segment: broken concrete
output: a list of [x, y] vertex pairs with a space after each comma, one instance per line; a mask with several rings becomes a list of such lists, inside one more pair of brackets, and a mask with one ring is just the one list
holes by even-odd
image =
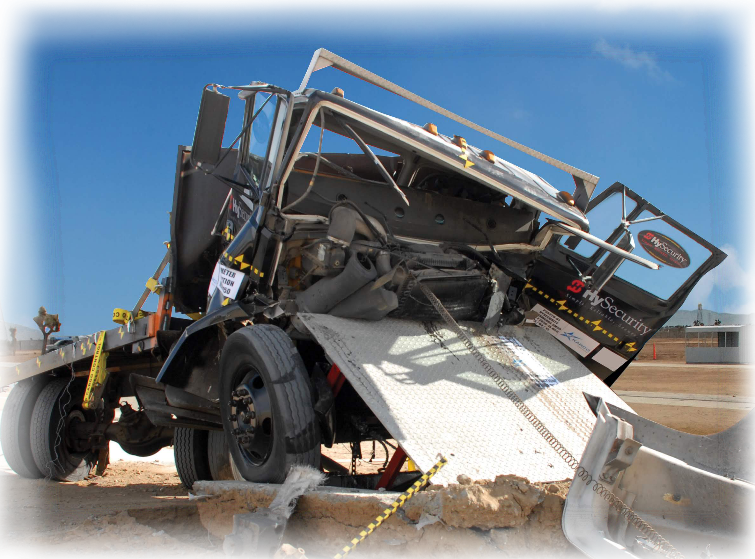
[[325, 473], [307, 466], [298, 465], [291, 468], [283, 484], [277, 487], [276, 495], [268, 508], [257, 508], [257, 511], [233, 515], [233, 532], [225, 537], [223, 548], [228, 556], [241, 556], [258, 555], [262, 557], [272, 556], [281, 546], [288, 519], [294, 511], [298, 498], [305, 493], [313, 490], [325, 481]]
[[[493, 481], [475, 481], [461, 477], [461, 483], [447, 486], [431, 486], [413, 497], [359, 546], [360, 554], [375, 557], [408, 553], [423, 556], [449, 557], [467, 554], [516, 557], [525, 554], [529, 557], [578, 554], [568, 543], [561, 530], [561, 516], [569, 482], [547, 483], [531, 483], [526, 479], [514, 476], [499, 476]], [[302, 495], [288, 523], [283, 541], [305, 550], [308, 557], [331, 556], [343, 548], [394, 501], [401, 494], [392, 492], [320, 487]], [[194, 485], [194, 490], [201, 498], [197, 500], [200, 520], [212, 535], [221, 538], [233, 531], [233, 516], [270, 506], [280, 486], [236, 481], [199, 482]]]

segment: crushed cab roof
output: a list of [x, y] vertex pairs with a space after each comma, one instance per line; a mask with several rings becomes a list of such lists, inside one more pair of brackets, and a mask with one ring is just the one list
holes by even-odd
[[[305, 104], [305, 115], [312, 121], [319, 106], [325, 106], [347, 118], [367, 143], [381, 149], [388, 143], [400, 146], [408, 152], [420, 150], [424, 155], [433, 158], [491, 189], [513, 196], [534, 207], [554, 217], [565, 221], [585, 231], [589, 231], [589, 223], [582, 211], [557, 198], [559, 190], [537, 175], [499, 157], [493, 163], [482, 157], [482, 150], [469, 144], [464, 151], [448, 136], [441, 134], [436, 135], [413, 123], [374, 110], [336, 95], [313, 89], [307, 89], [296, 95], [296, 104]], [[467, 159], [460, 157], [465, 151]]]

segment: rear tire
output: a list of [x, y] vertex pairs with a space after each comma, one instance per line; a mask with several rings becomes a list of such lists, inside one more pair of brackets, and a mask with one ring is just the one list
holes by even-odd
[[181, 427], [176, 427], [174, 433], [174, 456], [176, 468], [181, 482], [187, 489], [191, 489], [196, 481], [212, 480], [208, 455], [208, 431]]
[[0, 442], [5, 459], [12, 470], [20, 476], [29, 479], [38, 479], [44, 476], [35, 463], [32, 451], [30, 434], [32, 417], [35, 404], [40, 393], [47, 383], [47, 378], [34, 377], [17, 383], [8, 396], [2, 414], [0, 434]]
[[86, 421], [91, 412], [85, 412], [81, 406], [85, 386], [80, 383], [72, 382], [67, 378], [53, 380], [43, 388], [35, 404], [31, 424], [30, 437], [32, 452], [36, 466], [45, 477], [62, 481], [80, 481], [89, 476], [97, 461], [97, 453], [91, 450], [82, 452], [71, 449], [68, 437], [68, 425], [78, 419]]
[[320, 432], [313, 406], [313, 395], [309, 377], [303, 362], [291, 339], [278, 327], [271, 325], [256, 325], [243, 328], [229, 336], [222, 350], [220, 366], [220, 403], [222, 419], [234, 467], [241, 476], [248, 481], [267, 483], [282, 483], [293, 465], [307, 465], [319, 469], [320, 459]]
[[231, 464], [230, 450], [228, 444], [224, 431], [208, 431], [208, 456], [210, 473], [213, 480], [233, 480], [234, 476]]

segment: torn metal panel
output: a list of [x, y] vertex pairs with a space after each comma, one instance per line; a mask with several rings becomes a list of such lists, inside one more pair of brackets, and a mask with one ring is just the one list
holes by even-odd
[[[487, 375], [457, 337], [441, 323], [388, 319], [375, 323], [323, 315], [301, 313], [299, 317], [382, 423], [421, 470], [427, 471], [442, 452], [450, 462], [433, 480], [439, 484], [455, 483], [458, 475], [465, 474], [474, 479], [492, 479], [501, 474], [519, 475], [534, 482], [570, 479], [574, 473]], [[503, 326], [492, 335], [486, 335], [479, 324], [463, 323], [476, 346], [537, 416], [576, 458], [580, 457], [595, 423], [595, 418], [581, 393], [593, 391], [617, 406], [629, 409], [615, 394], [593, 375], [564, 347], [540, 328]]]
[[743, 557], [752, 546], [752, 538], [745, 512], [755, 496], [755, 491], [751, 482], [753, 470], [749, 442], [753, 418], [752, 413], [730, 429], [710, 436], [691, 435], [665, 427], [594, 398], [596, 405], [597, 421], [566, 500], [562, 524], [567, 539], [590, 557], [645, 557], [650, 550], [660, 545], [662, 553], [672, 557], [675, 551], [687, 557]]

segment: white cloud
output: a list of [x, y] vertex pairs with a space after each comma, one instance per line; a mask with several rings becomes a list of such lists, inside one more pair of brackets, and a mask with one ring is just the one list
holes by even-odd
[[[742, 263], [737, 249], [731, 245], [725, 244], [721, 248], [728, 256], [721, 264], [702, 278], [693, 289], [682, 307], [686, 309], [696, 309], [698, 303], [702, 303], [704, 309], [711, 309], [717, 306], [709, 299], [714, 287], [718, 288], [725, 301], [731, 298], [739, 300], [738, 294], [731, 294], [730, 298], [727, 293], [736, 290], [746, 289], [752, 283], [753, 274], [747, 265]], [[724, 304], [721, 308], [713, 309], [721, 312], [732, 313], [750, 313], [755, 312], [754, 302], [751, 298], [746, 301], [733, 304]]]
[[638, 52], [633, 50], [628, 46], [620, 47], [609, 44], [606, 40], [602, 38], [593, 45], [593, 50], [607, 59], [616, 61], [629, 68], [635, 70], [645, 70], [653, 78], [664, 81], [675, 81], [670, 73], [662, 69], [659, 65], [654, 54], [647, 52]]
[[688, 18], [706, 14], [718, 13], [734, 4], [729, 0], [601, 0], [595, 6], [596, 10], [613, 14], [625, 12], [634, 8], [645, 8], [658, 11], [675, 12], [684, 17]]

